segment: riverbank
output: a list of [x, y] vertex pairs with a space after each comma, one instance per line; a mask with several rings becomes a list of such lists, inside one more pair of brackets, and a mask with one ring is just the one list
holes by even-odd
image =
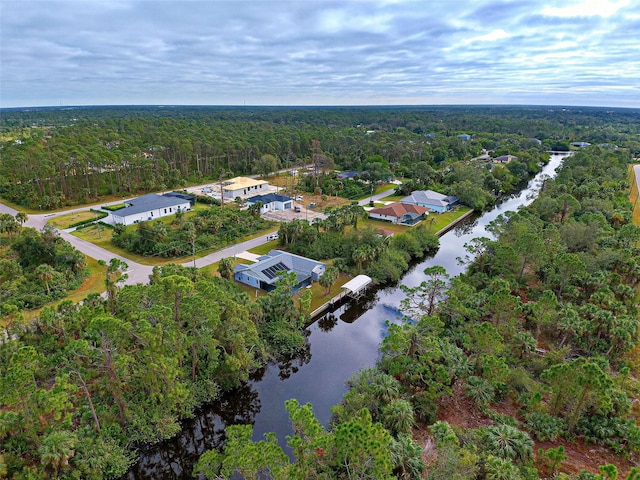
[[[337, 307], [349, 297], [349, 293], [346, 289], [342, 291], [314, 310], [309, 315], [309, 322], [313, 322], [324, 313], [328, 310]], [[446, 226], [435, 233], [436, 236], [440, 237], [474, 214], [475, 210], [470, 210], [459, 217], [455, 219]]]

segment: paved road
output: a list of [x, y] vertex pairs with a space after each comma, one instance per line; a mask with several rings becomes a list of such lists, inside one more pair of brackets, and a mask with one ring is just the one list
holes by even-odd
[[[124, 284], [148, 283], [153, 267], [141, 264], [115, 254], [92, 243], [79, 238], [66, 231], [59, 231], [60, 236], [84, 254], [97, 260], [102, 260], [108, 263], [113, 258], [117, 258], [127, 263], [129, 267], [128, 272], [128, 278]], [[245, 251], [263, 244], [267, 242], [267, 232], [265, 234], [253, 239], [230, 246], [201, 258], [197, 258], [195, 262], [197, 268], [201, 268], [216, 262], [225, 257], [234, 257]], [[51, 220], [58, 216], [65, 215], [72, 212], [85, 211], [95, 207], [86, 206], [74, 209], [44, 214], [37, 214], [29, 215], [25, 226], [40, 230]], [[17, 210], [0, 203], [0, 213], [8, 213], [15, 216]], [[373, 195], [372, 199], [376, 201], [393, 194], [394, 190], [390, 190]], [[359, 205], [368, 205], [370, 198], [360, 200]], [[193, 266], [193, 259], [181, 264], [188, 267]], [[122, 203], [122, 200], [102, 204], [105, 205]], [[304, 167], [293, 167], [294, 169]]]

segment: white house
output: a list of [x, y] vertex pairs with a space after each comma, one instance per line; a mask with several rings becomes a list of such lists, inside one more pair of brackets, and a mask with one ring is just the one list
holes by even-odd
[[250, 205], [260, 202], [262, 202], [261, 213], [265, 213], [269, 211], [277, 210], [281, 211], [293, 208], [293, 199], [289, 197], [271, 193], [264, 195], [258, 195], [247, 199], [247, 204]]
[[431, 190], [424, 191], [413, 191], [412, 194], [402, 199], [400, 203], [407, 204], [411, 204], [425, 207], [432, 211], [439, 213], [450, 211], [459, 201], [458, 197], [452, 196], [447, 196]]
[[237, 197], [245, 197], [249, 195], [253, 195], [265, 193], [268, 193], [269, 189], [269, 185], [266, 181], [245, 177], [235, 177], [235, 178], [225, 181], [222, 187], [224, 198], [234, 199]]
[[191, 201], [184, 195], [178, 196], [152, 194], [148, 194], [125, 202], [126, 207], [112, 212], [113, 219], [115, 224], [131, 225], [135, 223], [157, 219], [165, 216], [172, 215], [179, 211], [185, 212], [191, 210]]

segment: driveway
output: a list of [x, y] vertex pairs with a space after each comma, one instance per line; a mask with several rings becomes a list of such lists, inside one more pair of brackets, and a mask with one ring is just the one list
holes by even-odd
[[[74, 236], [69, 232], [59, 231], [60, 236], [80, 251], [89, 257], [109, 263], [112, 258], [117, 258], [125, 262], [129, 266], [126, 284], [148, 283], [153, 267], [141, 264], [112, 253], [91, 243]], [[196, 259], [195, 264], [198, 269], [217, 262], [223, 258], [230, 257], [236, 258], [240, 253], [268, 242], [267, 234], [278, 232], [276, 228], [272, 232], [268, 232], [256, 238], [230, 246], [201, 258]], [[29, 215], [25, 226], [41, 230], [50, 219], [76, 211], [85, 211], [98, 206], [88, 206], [75, 209], [44, 214], [37, 214]], [[290, 210], [282, 212], [276, 212], [279, 219], [273, 218], [277, 221], [289, 221], [294, 218], [301, 218], [311, 221], [315, 218], [327, 218], [324, 214], [300, 206], [301, 212]], [[8, 213], [15, 216], [17, 210], [0, 203], [0, 213]], [[393, 194], [393, 189], [373, 195], [373, 200], [376, 201]], [[369, 198], [360, 201], [359, 205], [368, 205]], [[193, 266], [193, 260], [181, 264], [188, 267]], [[105, 204], [105, 205], [122, 203], [123, 199]], [[267, 217], [275, 212], [269, 212], [263, 216]]]

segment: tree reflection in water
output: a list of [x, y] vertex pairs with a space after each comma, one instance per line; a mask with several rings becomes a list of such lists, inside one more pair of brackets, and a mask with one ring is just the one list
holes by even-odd
[[210, 449], [221, 448], [224, 441], [224, 429], [226, 425], [241, 424], [254, 424], [256, 416], [259, 412], [261, 407], [259, 395], [251, 384], [246, 384], [223, 395], [216, 401], [205, 405], [197, 411], [195, 417], [182, 423], [183, 427], [181, 433], [175, 437], [155, 445], [147, 446], [141, 446], [139, 450], [140, 457], [137, 463], [128, 471], [122, 480], [156, 479], [179, 480], [193, 479], [191, 473], [193, 466], [203, 452]]

